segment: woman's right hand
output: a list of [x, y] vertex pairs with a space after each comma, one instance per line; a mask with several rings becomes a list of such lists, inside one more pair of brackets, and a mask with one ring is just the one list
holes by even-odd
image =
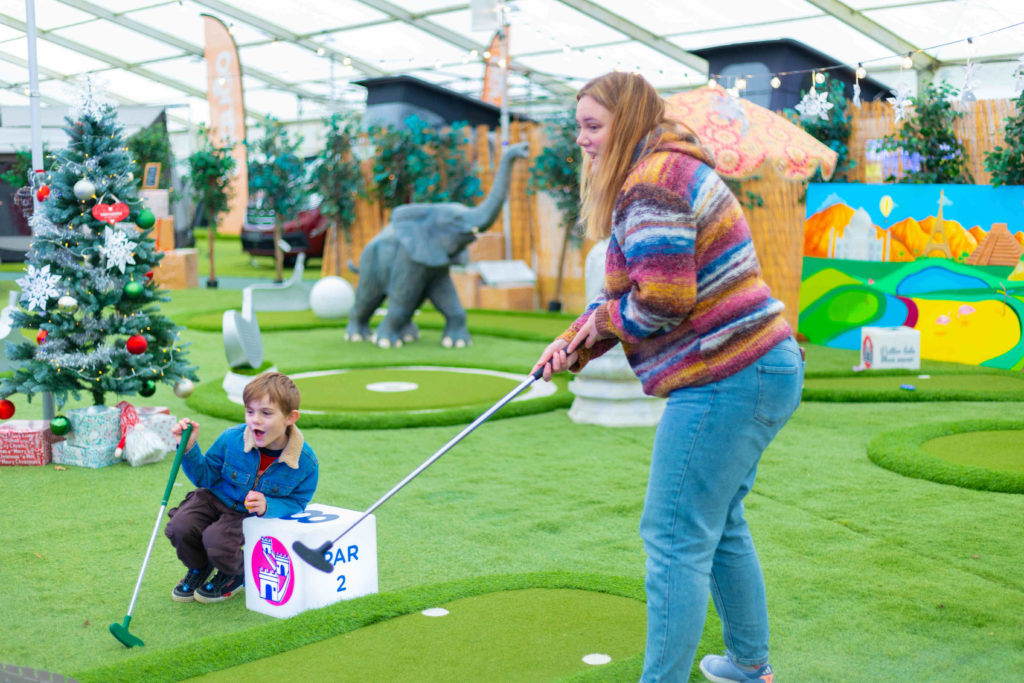
[[576, 362], [578, 354], [574, 352], [567, 354], [565, 350], [569, 343], [562, 339], [557, 339], [549, 344], [533, 367], [533, 373], [543, 366], [543, 377], [545, 381], [550, 381], [552, 375], [566, 370]]
[[192, 426], [192, 431], [188, 442], [185, 451], [189, 450], [196, 444], [199, 431], [199, 424], [187, 418], [182, 418], [178, 423], [171, 428], [171, 431], [174, 436], [178, 437], [178, 441], [180, 442], [180, 438], [185, 429], [191, 424]]

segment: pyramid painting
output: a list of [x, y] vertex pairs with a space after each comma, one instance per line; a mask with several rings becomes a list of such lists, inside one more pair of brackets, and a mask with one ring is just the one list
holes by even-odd
[[1019, 262], [1024, 249], [1009, 231], [1006, 223], [995, 223], [991, 228], [984, 239], [965, 261], [970, 265], [1016, 266]]

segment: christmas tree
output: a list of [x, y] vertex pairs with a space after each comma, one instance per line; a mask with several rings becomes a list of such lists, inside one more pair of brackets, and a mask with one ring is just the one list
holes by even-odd
[[14, 313], [14, 323], [22, 328], [39, 330], [35, 345], [29, 341], [8, 346], [9, 357], [19, 364], [11, 377], [5, 377], [0, 384], [0, 397], [20, 392], [30, 399], [34, 393], [52, 392], [59, 407], [64, 405], [70, 393], [78, 401], [81, 392], [90, 392], [95, 405], [103, 405], [105, 394], [151, 396], [159, 383], [177, 384], [180, 395], [190, 390], [192, 380], [198, 379], [178, 338], [179, 328], [159, 312], [158, 302], [170, 300], [153, 280], [153, 270], [163, 258], [150, 235], [155, 220], [138, 195], [132, 160], [114, 108], [87, 81], [65, 121], [70, 146], [55, 153], [45, 181], [44, 199], [30, 221], [35, 236], [27, 256], [26, 275], [16, 281], [21, 288], [21, 310]]

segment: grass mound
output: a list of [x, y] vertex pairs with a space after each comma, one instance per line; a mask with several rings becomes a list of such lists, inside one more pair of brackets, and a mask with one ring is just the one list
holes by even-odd
[[807, 401], [842, 402], [964, 401], [1024, 401], [1024, 374], [1017, 372], [991, 370], [987, 372], [941, 372], [936, 374], [920, 373], [916, 371], [844, 373], [832, 375], [807, 373], [803, 397]]
[[1024, 421], [987, 419], [929, 424], [880, 433], [868, 445], [868, 455], [871, 461], [880, 466], [906, 476], [964, 488], [1007, 493], [1024, 493], [1024, 460], [1019, 453], [1019, 445], [1024, 433]]
[[[375, 381], [409, 378], [408, 370], [400, 370], [388, 364], [361, 368], [352, 372], [298, 380], [303, 393], [303, 408], [328, 411], [321, 414], [303, 412], [301, 424], [302, 428], [353, 429], [379, 429], [452, 425], [472, 422], [515, 386], [517, 382], [491, 376], [421, 371], [415, 381], [426, 381], [428, 387], [421, 392], [375, 394], [365, 389], [367, 375], [376, 377]], [[244, 422], [244, 407], [227, 399], [227, 394], [218, 383], [210, 382], [199, 385], [186, 402], [191, 410], [236, 422]], [[569, 377], [557, 376], [553, 380], [558, 390], [547, 396], [508, 403], [490, 419], [496, 419], [536, 414], [569, 407], [574, 397], [567, 389]], [[292, 370], [289, 375], [302, 374], [303, 370]], [[458, 377], [458, 385], [453, 384], [452, 377]], [[515, 372], [507, 368], [499, 368], [503, 372]]]
[[[283, 678], [302, 680], [399, 680], [416, 670], [416, 680], [548, 680], [581, 674], [587, 667], [579, 658], [593, 651], [612, 654], [614, 663], [602, 668], [601, 674], [622, 674], [621, 680], [638, 678], [645, 627], [642, 581], [608, 576], [554, 572], [534, 574], [491, 576], [362, 597], [221, 637], [201, 639], [185, 647], [140, 655], [118, 663], [73, 674], [82, 682], [179, 681], [221, 671], [202, 680], [238, 680], [260, 671], [262, 680]], [[432, 620], [415, 613], [443, 604], [452, 614]], [[462, 638], [480, 638], [503, 650], [466, 648]], [[537, 656], [543, 650], [562, 654], [560, 662]], [[578, 652], [581, 646], [592, 641], [603, 649]], [[466, 676], [462, 665], [473, 665], [472, 671], [491, 675]], [[433, 661], [406, 662], [406, 657], [431, 657]], [[494, 609], [516, 611], [498, 619]], [[511, 638], [507, 648], [493, 639]], [[606, 599], [586, 593], [603, 593]], [[521, 670], [521, 677], [507, 677]]]

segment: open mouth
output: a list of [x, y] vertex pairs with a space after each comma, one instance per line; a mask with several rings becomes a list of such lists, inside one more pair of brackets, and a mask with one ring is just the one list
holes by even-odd
[[253, 434], [255, 439], [259, 441], [261, 441], [266, 433], [263, 430], [253, 429]]

